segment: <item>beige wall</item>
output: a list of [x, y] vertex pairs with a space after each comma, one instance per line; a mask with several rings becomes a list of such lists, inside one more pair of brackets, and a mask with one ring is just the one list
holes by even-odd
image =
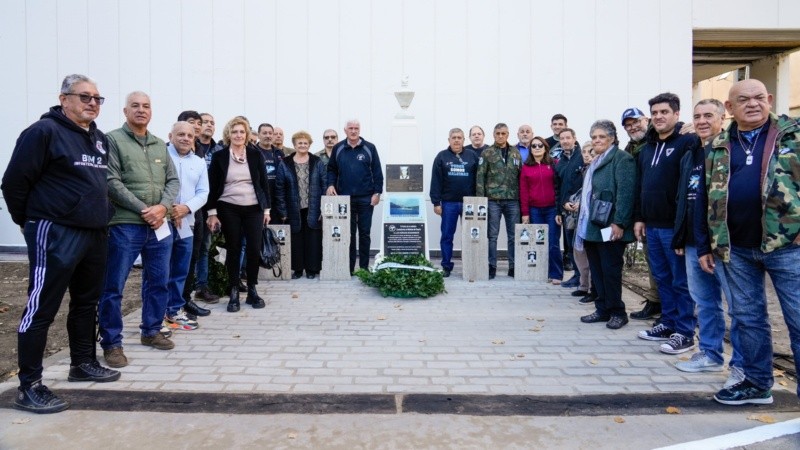
[[794, 117], [800, 116], [800, 50], [790, 55], [789, 62], [790, 60], [791, 84], [790, 107], [790, 114]]

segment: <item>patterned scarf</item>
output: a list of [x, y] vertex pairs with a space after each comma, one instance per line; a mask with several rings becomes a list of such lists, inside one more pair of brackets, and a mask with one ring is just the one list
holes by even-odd
[[592, 197], [592, 185], [593, 173], [597, 167], [614, 148], [614, 145], [591, 161], [584, 177], [581, 198], [579, 214], [576, 230], [576, 234], [574, 248], [580, 251], [584, 251], [584, 241], [586, 237], [587, 228], [589, 220], [590, 208], [590, 201]]

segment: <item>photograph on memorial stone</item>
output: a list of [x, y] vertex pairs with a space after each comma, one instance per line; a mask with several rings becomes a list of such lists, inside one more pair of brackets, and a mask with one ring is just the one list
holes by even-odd
[[333, 215], [333, 204], [331, 203], [326, 203], [324, 206], [323, 210], [324, 212], [323, 213], [327, 218], [331, 218]]
[[286, 236], [285, 232], [283, 229], [279, 229], [276, 234], [276, 236], [280, 244], [283, 245], [285, 244], [285, 240]]
[[486, 220], [487, 214], [487, 210], [486, 206], [482, 205], [478, 207], [478, 212], [477, 216], [479, 220]]
[[465, 220], [472, 220], [474, 217], [474, 205], [472, 204], [466, 204], [464, 207], [464, 212]]
[[331, 230], [331, 235], [332, 237], [335, 241], [339, 241], [341, 238], [341, 231], [339, 226], [333, 226]]
[[474, 241], [478, 241], [480, 236], [480, 232], [478, 227], [471, 227], [470, 232], [471, 239]]
[[535, 251], [527, 251], [527, 260], [528, 266], [532, 267], [536, 267], [537, 252]]
[[523, 245], [528, 245], [530, 240], [530, 233], [527, 229], [523, 229], [520, 234], [520, 244]]
[[404, 164], [400, 165], [392, 164], [386, 164], [386, 176], [387, 192], [423, 192], [423, 164]]
[[348, 207], [349, 206], [345, 203], [342, 203], [338, 204], [338, 213], [341, 219], [342, 218], [346, 218]]
[[536, 244], [539, 245], [544, 245], [545, 235], [544, 229], [540, 228], [536, 230]]

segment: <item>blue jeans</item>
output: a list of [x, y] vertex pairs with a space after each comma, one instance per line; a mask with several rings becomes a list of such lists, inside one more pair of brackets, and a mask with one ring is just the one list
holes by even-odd
[[[356, 260], [356, 256], [358, 256], [359, 267], [365, 269], [368, 267], [370, 255], [372, 218], [374, 208], [371, 204], [371, 195], [365, 196], [351, 196], [350, 225], [350, 272], [354, 271]], [[358, 239], [358, 254], [356, 251], [356, 236]]]
[[488, 200], [488, 236], [489, 266], [493, 267], [497, 267], [497, 240], [499, 233], [501, 216], [505, 218], [507, 237], [507, 248], [509, 268], [514, 268], [514, 263], [515, 247], [514, 243], [515, 233], [515, 225], [520, 222], [520, 208], [518, 200]]
[[173, 241], [170, 262], [169, 280], [168, 282], [169, 298], [166, 310], [167, 315], [173, 316], [184, 306], [186, 302], [182, 294], [184, 289], [184, 285], [187, 278], [192, 252], [193, 240], [190, 236], [181, 240], [173, 226]]
[[730, 261], [722, 265], [731, 293], [731, 316], [736, 319], [735, 328], [731, 330], [731, 334], [738, 334], [743, 369], [747, 379], [760, 388], [764, 389], [771, 388], [773, 384], [772, 360], [773, 354], [771, 334], [771, 327], [768, 316], [765, 289], [765, 273], [769, 274], [775, 288], [789, 333], [796, 371], [800, 372], [800, 245], [790, 245], [768, 253], [763, 252], [758, 248], [744, 248], [731, 246]]
[[[685, 251], [685, 257], [688, 285], [692, 296], [697, 306], [697, 316], [699, 324], [699, 348], [713, 361], [720, 364], [724, 363], [723, 352], [723, 342], [725, 331], [725, 321], [722, 300], [722, 292], [728, 301], [730, 312], [731, 296], [720, 261], [715, 261], [717, 265], [713, 275], [702, 270], [697, 257], [697, 249], [693, 246], [686, 246]], [[732, 355], [729, 365], [741, 368], [742, 363], [739, 348], [738, 336], [733, 331], [731, 335], [732, 349]], [[732, 322], [732, 330], [735, 328], [735, 318], [731, 316]]]
[[687, 337], [693, 337], [696, 324], [694, 313], [695, 304], [689, 293], [686, 269], [685, 257], [676, 255], [672, 248], [673, 232], [672, 228], [658, 228], [647, 226], [646, 231], [651, 272], [656, 281], [657, 286], [662, 305], [662, 323], [669, 328]]
[[166, 309], [169, 296], [167, 285], [168, 283], [170, 256], [172, 248], [172, 235], [160, 241], [156, 238], [154, 230], [147, 225], [129, 224], [112, 225], [109, 230], [108, 255], [104, 290], [98, 305], [98, 313], [102, 348], [106, 350], [122, 346], [122, 332], [123, 326], [121, 302], [126, 281], [137, 255], [141, 253], [143, 266], [142, 303], [142, 312], [141, 335], [152, 336], [159, 332]]
[[441, 219], [441, 231], [440, 246], [442, 257], [442, 268], [449, 271], [453, 270], [454, 265], [451, 261], [453, 253], [453, 239], [459, 219], [462, 213], [463, 202], [458, 202], [441, 201], [442, 210]]
[[563, 258], [560, 249], [560, 244], [561, 228], [556, 222], [556, 206], [541, 208], [531, 207], [529, 212], [531, 224], [548, 224], [548, 244], [549, 250], [548, 273], [548, 278], [555, 280], [562, 280], [563, 276]]
[[209, 266], [209, 253], [212, 234], [203, 221], [202, 226], [204, 235], [199, 250], [196, 266], [196, 275], [194, 289], [197, 290], [205, 288], [208, 288]]

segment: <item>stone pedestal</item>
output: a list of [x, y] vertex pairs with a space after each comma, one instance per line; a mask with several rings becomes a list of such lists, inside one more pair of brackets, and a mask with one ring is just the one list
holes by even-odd
[[463, 279], [470, 281], [484, 281], [489, 279], [488, 266], [488, 199], [484, 197], [464, 197], [463, 203], [462, 226], [462, 255]]
[[549, 256], [548, 235], [548, 225], [544, 224], [517, 224], [515, 227], [515, 279], [523, 281], [539, 281], [543, 282], [547, 281]]
[[[281, 255], [280, 266], [280, 272], [276, 269], [268, 269], [261, 267], [259, 270], [259, 281], [287, 281], [291, 279], [291, 232], [290, 225], [267, 225], [275, 234], [280, 244], [280, 251]], [[275, 273], [279, 273], [279, 277], [275, 277]]]
[[323, 240], [322, 238], [323, 250], [322, 269], [319, 278], [324, 281], [337, 280], [350, 280], [349, 263], [350, 221], [350, 197], [343, 195], [337, 196], [322, 196], [321, 207], [323, 221], [322, 228]]

